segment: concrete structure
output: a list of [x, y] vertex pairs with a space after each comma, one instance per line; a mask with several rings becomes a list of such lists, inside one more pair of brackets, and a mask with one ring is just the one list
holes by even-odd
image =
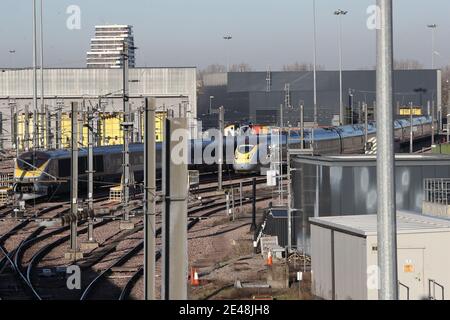
[[[377, 215], [363, 215], [359, 216], [327, 217], [310, 219], [311, 229], [312, 291], [316, 296], [330, 300], [378, 300], [377, 247]], [[450, 286], [450, 276], [448, 272], [450, 265], [450, 254], [447, 247], [450, 242], [450, 221], [400, 211], [397, 215], [397, 220], [399, 299], [404, 300], [409, 299], [413, 300], [422, 299], [449, 299], [450, 297], [446, 292]]]
[[121, 55], [125, 50], [125, 43], [128, 45], [129, 67], [134, 69], [135, 65], [135, 59], [134, 38], [132, 28], [130, 25], [104, 25], [102, 26], [95, 26], [95, 37], [91, 39], [91, 48], [89, 52], [87, 52], [87, 68], [121, 68], [123, 64]]
[[[123, 111], [122, 92], [123, 85], [122, 76], [122, 70], [112, 69], [44, 69], [44, 82], [45, 104], [49, 110], [53, 121], [56, 116], [57, 110], [61, 108], [66, 115], [70, 112], [70, 102], [82, 102], [84, 97], [86, 106], [92, 104], [96, 106], [101, 98], [101, 110], [107, 113], [119, 112]], [[130, 70], [130, 104], [131, 112], [143, 111], [145, 97], [156, 97], [157, 112], [172, 112], [176, 116], [187, 116], [190, 120], [189, 126], [193, 135], [197, 136], [197, 124], [195, 120], [197, 116], [197, 97], [196, 68], [135, 68]], [[23, 115], [27, 106], [31, 113], [32, 95], [32, 79], [33, 73], [31, 69], [0, 69], [0, 112], [3, 116], [3, 136], [5, 148], [10, 148], [12, 144], [11, 127], [11, 113]], [[12, 113], [11, 109], [17, 110]]]
[[[312, 217], [340, 216], [366, 214], [377, 214], [377, 191], [376, 156], [362, 156], [324, 156], [320, 157], [300, 156], [293, 157], [291, 161], [291, 167], [294, 171], [292, 176], [293, 226], [293, 244], [301, 248], [303, 244], [303, 233], [305, 231], [306, 251], [309, 252], [309, 226], [308, 219]], [[432, 178], [450, 178], [450, 157], [438, 155], [418, 155], [398, 154], [396, 158], [396, 197], [398, 210], [404, 210], [421, 213], [423, 204], [425, 198], [423, 184], [425, 179]]]
[[[275, 124], [279, 122], [280, 105], [285, 103], [286, 96], [285, 85], [289, 85], [289, 99], [293, 108], [285, 108], [284, 113], [285, 124], [297, 125], [299, 121], [299, 104], [304, 103], [305, 122], [313, 122], [313, 73], [308, 71], [302, 72], [242, 72], [220, 73], [204, 75], [198, 110], [206, 128], [208, 123], [214, 123], [214, 117], [208, 116], [209, 102], [210, 96], [214, 96], [213, 107], [224, 106], [226, 111], [225, 118], [226, 122], [247, 121], [260, 124]], [[394, 104], [398, 106], [397, 115], [402, 107], [409, 107], [409, 102], [421, 107], [424, 115], [428, 115], [427, 101], [435, 101], [435, 115], [441, 107], [441, 70], [399, 70], [394, 72], [394, 83], [395, 87]], [[369, 120], [373, 120], [376, 97], [376, 72], [371, 70], [356, 70], [352, 71], [343, 71], [343, 99], [346, 112], [347, 122], [351, 121], [353, 109], [353, 119], [355, 123], [362, 115], [362, 104], [367, 102], [370, 115]], [[317, 88], [318, 120], [321, 125], [330, 125], [334, 116], [339, 115], [339, 71], [317, 71]]]

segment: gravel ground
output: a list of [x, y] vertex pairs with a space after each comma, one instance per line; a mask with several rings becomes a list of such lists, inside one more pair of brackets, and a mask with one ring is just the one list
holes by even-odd
[[[249, 231], [251, 220], [251, 204], [243, 206], [243, 213], [237, 213], [235, 221], [229, 221], [224, 212], [220, 212], [198, 223], [189, 233], [188, 253], [189, 257], [189, 267], [198, 267], [201, 273], [220, 263], [252, 254], [252, 235]], [[219, 269], [215, 270], [208, 275], [202, 276], [201, 280], [207, 285], [211, 284], [215, 288], [227, 283], [231, 283], [238, 279], [259, 279], [264, 269], [264, 261], [259, 255], [252, 259], [238, 263], [234, 263]], [[118, 258], [140, 242], [143, 238], [143, 230], [119, 243], [115, 251], [109, 254], [91, 268], [83, 271], [83, 286], [85, 286], [100, 272], [111, 265]], [[135, 271], [142, 265], [143, 253], [141, 252], [122, 266], [127, 269], [111, 273], [107, 280], [102, 282], [102, 291], [110, 294], [112, 299], [119, 292]], [[101, 248], [85, 253], [87, 257], [94, 254], [103, 247], [109, 244], [123, 233], [119, 228], [119, 221], [114, 221], [95, 229], [95, 237]], [[39, 268], [48, 268], [60, 266], [67, 266], [71, 262], [63, 260], [64, 254], [68, 248], [68, 243], [64, 243], [55, 249], [39, 263]], [[77, 299], [79, 294], [74, 292], [59, 294], [64, 291], [60, 280], [56, 284], [60, 287], [53, 290], [44, 289], [50, 298], [57, 296], [62, 299]], [[58, 238], [54, 237], [35, 245], [26, 252], [23, 259], [25, 265], [39, 249]], [[143, 281], [142, 276], [131, 292], [130, 299], [143, 299]], [[203, 286], [190, 291], [190, 298], [199, 299], [205, 296], [212, 288]], [[209, 192], [201, 195], [204, 201], [221, 199], [223, 202], [224, 196], [218, 196], [216, 192]], [[159, 299], [161, 273], [161, 260], [157, 264], [156, 288]], [[10, 245], [11, 248], [30, 232], [35, 229], [30, 226], [29, 230], [25, 229]], [[0, 222], [0, 232], [5, 232], [14, 226], [14, 222]], [[269, 201], [258, 202], [258, 215], [262, 216], [262, 209], [267, 207]], [[252, 186], [244, 187], [245, 196], [249, 197]], [[43, 286], [52, 287], [55, 283], [50, 278]], [[265, 189], [258, 185], [258, 196], [262, 195]], [[192, 201], [190, 207], [199, 205], [201, 201]], [[84, 234], [79, 237], [80, 242], [86, 239], [88, 235]], [[157, 216], [157, 228], [160, 224], [162, 216]], [[102, 293], [101, 296], [92, 295], [93, 299], [106, 297]], [[157, 238], [157, 250], [160, 249], [160, 238]], [[157, 207], [157, 211], [161, 211], [161, 203]], [[47, 228], [45, 232], [49, 232], [55, 228]], [[134, 219], [136, 224], [140, 222], [139, 218]], [[58, 236], [68, 235], [68, 231]], [[107, 204], [95, 204], [103, 207]], [[43, 282], [37, 278], [39, 285]], [[236, 178], [233, 182], [239, 182]], [[209, 185], [201, 185], [205, 187]]]

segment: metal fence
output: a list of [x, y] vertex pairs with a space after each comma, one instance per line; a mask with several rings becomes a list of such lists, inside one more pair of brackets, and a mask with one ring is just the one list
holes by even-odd
[[438, 179], [435, 178], [431, 179], [424, 179], [424, 199], [426, 202], [445, 205], [449, 205], [450, 199], [450, 179]]
[[7, 187], [7, 188], [11, 187], [13, 178], [13, 174], [11, 173], [7, 173], [9, 174], [0, 174], [0, 187]]

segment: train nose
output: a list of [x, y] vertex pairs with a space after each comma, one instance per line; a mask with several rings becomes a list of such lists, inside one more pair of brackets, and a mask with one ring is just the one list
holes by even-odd
[[236, 163], [233, 165], [233, 169], [237, 172], [252, 172], [256, 170], [256, 165], [248, 164], [240, 164]]

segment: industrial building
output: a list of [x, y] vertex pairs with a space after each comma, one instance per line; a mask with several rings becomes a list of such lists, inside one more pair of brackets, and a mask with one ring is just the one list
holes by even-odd
[[[226, 111], [225, 118], [228, 122], [248, 121], [253, 123], [273, 125], [279, 123], [280, 107], [283, 104], [284, 125], [297, 125], [300, 119], [299, 105], [303, 103], [305, 110], [305, 121], [312, 122], [314, 113], [313, 102], [313, 72], [236, 72], [205, 75], [199, 99], [199, 114], [205, 125], [217, 123], [216, 117], [209, 115], [210, 105], [214, 108], [223, 105]], [[398, 117], [402, 117], [402, 110], [405, 106], [409, 109], [410, 103], [422, 110], [421, 115], [429, 115], [433, 109], [436, 114], [442, 114], [441, 89], [441, 70], [399, 70], [394, 72], [396, 113]], [[376, 72], [369, 70], [343, 71], [343, 83], [344, 105], [346, 109], [346, 123], [356, 123], [361, 120], [363, 113], [363, 106], [367, 103], [370, 119], [374, 119], [374, 109], [376, 97]], [[317, 81], [318, 121], [320, 125], [331, 125], [339, 114], [339, 71], [317, 71]]]
[[[377, 191], [376, 156], [296, 156], [291, 159], [292, 181], [293, 239], [293, 243], [309, 252], [310, 245], [309, 241], [310, 235], [308, 219], [314, 217], [342, 216], [351, 215], [369, 215], [377, 213]], [[396, 189], [397, 209], [418, 213], [422, 213], [423, 202], [425, 198], [424, 183], [425, 179], [442, 178], [450, 178], [450, 172], [449, 167], [450, 157], [438, 155], [419, 155], [397, 154], [396, 159]]]
[[91, 44], [90, 51], [87, 52], [87, 68], [119, 68], [123, 65], [122, 54], [126, 51], [130, 68], [135, 68], [135, 55], [134, 38], [132, 29], [133, 27], [129, 25], [104, 25], [102, 26], [95, 26], [95, 37], [91, 39]]
[[[321, 298], [329, 300], [377, 300], [379, 291], [378, 276], [377, 215], [361, 215], [359, 216], [324, 217], [310, 219], [311, 227], [311, 265], [313, 277], [312, 284], [312, 293]], [[448, 300], [449, 296], [445, 291], [450, 285], [450, 277], [448, 271], [450, 267], [450, 255], [446, 249], [450, 240], [450, 221], [400, 211], [397, 215], [397, 226], [398, 288], [400, 300], [416, 300], [429, 299]]]
[[[106, 130], [103, 134], [102, 145], [122, 144], [120, 120], [123, 109], [123, 71], [118, 69], [44, 69], [44, 107], [42, 109], [40, 85], [38, 85], [38, 109], [40, 113], [38, 119], [41, 128], [49, 127], [53, 137], [51, 147], [56, 147], [55, 131], [59, 111], [63, 127], [70, 128], [69, 112], [71, 102], [84, 102], [85, 107], [90, 106], [100, 106], [99, 111], [106, 119], [100, 126]], [[144, 103], [144, 97], [156, 97], [157, 112], [163, 115], [170, 113], [176, 116], [185, 116], [190, 119], [189, 126], [193, 136], [197, 136], [197, 101], [196, 68], [134, 68], [129, 70], [129, 97], [131, 112], [134, 116], [136, 134], [143, 125], [142, 118], [142, 110]], [[0, 111], [3, 129], [1, 139], [3, 147], [7, 149], [14, 145], [18, 138], [23, 142], [18, 144], [23, 150], [25, 139], [25, 133], [27, 126], [29, 133], [28, 140], [32, 141], [33, 114], [33, 69], [3, 69], [0, 73]], [[66, 130], [62, 133], [63, 146], [67, 147], [70, 141], [64, 144], [64, 138], [69, 139], [71, 133]]]

